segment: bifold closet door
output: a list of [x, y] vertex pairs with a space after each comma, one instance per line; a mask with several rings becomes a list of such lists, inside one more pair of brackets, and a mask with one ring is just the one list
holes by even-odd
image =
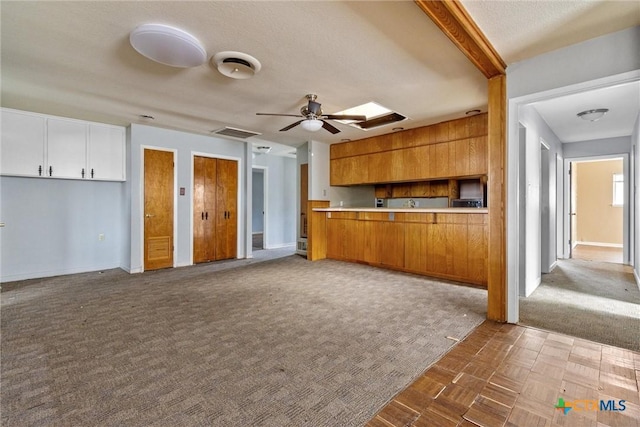
[[216, 259], [215, 245], [216, 235], [215, 217], [216, 213], [216, 176], [217, 166], [216, 159], [196, 156], [194, 159], [194, 179], [193, 198], [194, 196], [193, 223], [194, 233], [193, 237], [194, 253], [193, 257], [195, 263], [211, 261]]
[[216, 195], [217, 199], [216, 242], [216, 259], [224, 259], [235, 258], [237, 254], [237, 194], [238, 172], [238, 161], [219, 159], [217, 161], [217, 186]]

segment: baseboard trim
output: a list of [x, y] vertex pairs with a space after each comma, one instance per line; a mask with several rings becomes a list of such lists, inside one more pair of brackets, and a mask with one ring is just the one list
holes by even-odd
[[264, 249], [276, 249], [290, 247], [295, 247], [296, 245], [295, 241], [290, 243], [286, 243], [277, 245], [269, 245], [264, 247]]
[[587, 242], [577, 241], [576, 244], [577, 245], [595, 246], [608, 247], [619, 248], [623, 248], [623, 244], [607, 243], [597, 242], [593, 242], [585, 241]]
[[69, 275], [73, 274], [97, 272], [105, 270], [109, 270], [119, 268], [123, 268], [119, 265], [107, 265], [103, 266], [95, 266], [74, 268], [70, 269], [54, 270], [31, 272], [7, 275], [0, 277], [0, 283], [6, 283], [16, 281], [26, 280]]
[[633, 271], [635, 280], [639, 290], [640, 290], [640, 275], [638, 271], [638, 268], [634, 268]]
[[558, 264], [557, 260], [555, 261], [551, 264], [549, 268], [549, 272], [551, 272], [556, 268]]

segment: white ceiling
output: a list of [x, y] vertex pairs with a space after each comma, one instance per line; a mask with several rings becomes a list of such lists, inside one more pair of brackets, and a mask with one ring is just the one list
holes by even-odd
[[[567, 143], [632, 135], [633, 126], [638, 116], [640, 105], [640, 82], [636, 81], [628, 83], [560, 97], [554, 99], [533, 103], [534, 107], [562, 142]], [[602, 118], [594, 122], [587, 121], [577, 117], [577, 112], [605, 108], [610, 109]]]
[[[333, 122], [342, 132], [334, 136], [324, 130], [311, 134], [298, 127], [286, 132], [278, 131], [296, 118], [255, 116], [256, 112], [298, 114], [307, 93], [316, 93], [325, 113], [332, 113], [373, 100], [410, 118], [401, 125], [412, 128], [463, 116], [468, 109], [486, 109], [487, 91], [485, 78], [412, 1], [370, 2], [221, 1], [193, 2], [170, 1], [94, 2], [3, 2], [0, 11], [2, 106], [121, 125], [141, 123], [203, 134], [227, 126], [258, 132], [263, 135], [248, 139], [262, 146], [266, 142], [283, 144], [288, 151], [310, 139], [331, 143], [391, 132], [392, 125], [367, 132]], [[589, 8], [570, 2], [492, 2], [464, 0], [465, 5], [507, 63], [608, 32], [638, 24], [629, 22], [629, 2], [592, 1]], [[128, 43], [129, 32], [142, 23], [164, 23], [188, 31], [201, 41], [210, 57], [221, 51], [242, 51], [259, 59], [263, 69], [251, 80], [234, 80], [224, 76], [208, 64], [184, 70], [159, 64], [140, 56]], [[143, 113], [156, 117], [152, 124], [139, 118]], [[509, 25], [504, 21], [524, 22], [527, 26]], [[581, 20], [589, 15], [588, 26]]]

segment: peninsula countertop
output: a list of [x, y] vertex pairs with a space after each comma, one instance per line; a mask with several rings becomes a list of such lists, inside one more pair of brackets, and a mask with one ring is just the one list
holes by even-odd
[[425, 213], [433, 213], [474, 214], [488, 214], [488, 208], [408, 208], [386, 208], [364, 207], [327, 207], [325, 208], [313, 208], [313, 211], [320, 212], [380, 212]]

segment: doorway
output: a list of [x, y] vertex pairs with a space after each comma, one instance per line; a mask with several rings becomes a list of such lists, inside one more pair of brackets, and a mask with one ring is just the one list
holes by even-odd
[[569, 245], [568, 252], [570, 258], [592, 261], [610, 262], [620, 264], [624, 263], [624, 212], [625, 200], [624, 159], [620, 157], [603, 158], [569, 161], [569, 193]]
[[153, 270], [174, 267], [174, 244], [173, 240], [174, 232], [174, 152], [150, 149], [144, 149], [143, 155], [144, 161], [144, 270]]
[[267, 189], [266, 183], [267, 171], [266, 167], [258, 167], [254, 166], [252, 170], [252, 247], [253, 251], [258, 251], [266, 248], [266, 217], [265, 196]]

